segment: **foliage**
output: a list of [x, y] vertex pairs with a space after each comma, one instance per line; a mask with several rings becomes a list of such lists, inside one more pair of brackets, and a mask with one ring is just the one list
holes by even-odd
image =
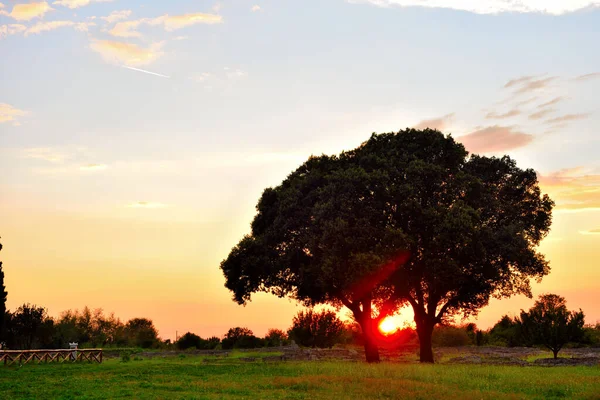
[[285, 345], [289, 342], [287, 334], [283, 331], [279, 329], [269, 329], [264, 339], [266, 347], [275, 347]]
[[124, 334], [128, 339], [129, 343], [135, 346], [146, 348], [156, 347], [159, 344], [158, 333], [151, 320], [146, 318], [133, 318], [126, 323], [124, 330]]
[[523, 335], [521, 323], [518, 318], [512, 318], [508, 315], [504, 315], [492, 328], [490, 331], [488, 340], [489, 344], [495, 345], [512, 347], [519, 346], [523, 346], [527, 344], [524, 336]]
[[229, 349], [238, 348], [242, 349], [251, 348], [261, 347], [265, 344], [263, 340], [255, 336], [251, 330], [247, 328], [240, 327], [237, 327], [229, 329], [221, 343], [223, 349]]
[[534, 344], [541, 344], [552, 350], [555, 358], [557, 358], [558, 353], [569, 341], [578, 341], [582, 339], [584, 334], [584, 313], [580, 310], [577, 312], [567, 310], [566, 301], [563, 297], [553, 294], [546, 294], [540, 296], [533, 306], [528, 312], [522, 311], [520, 315], [521, 323], [524, 335]]
[[594, 325], [585, 325], [583, 329], [584, 333], [583, 336], [582, 343], [594, 347], [600, 347], [600, 321]]
[[279, 186], [265, 190], [258, 203], [251, 234], [243, 238], [221, 264], [227, 287], [233, 292], [235, 301], [242, 304], [250, 300], [252, 293], [261, 291], [294, 298], [308, 305], [323, 303], [350, 308], [365, 334], [365, 350], [368, 361], [377, 361], [379, 357], [375, 342], [375, 332], [379, 320], [395, 311], [405, 300], [413, 306], [421, 347], [421, 360], [432, 362], [431, 337], [435, 325], [450, 316], [457, 314], [471, 315], [488, 303], [491, 296], [503, 297], [518, 293], [530, 295], [530, 278], [542, 278], [549, 270], [548, 263], [535, 248], [549, 231], [553, 202], [540, 192], [535, 171], [519, 169], [510, 157], [490, 158], [475, 155], [469, 158], [463, 146], [438, 131], [410, 129], [396, 133], [375, 135], [356, 149], [336, 156], [311, 157]]
[[179, 350], [184, 350], [192, 348], [203, 350], [211, 350], [220, 344], [221, 340], [216, 337], [212, 337], [208, 339], [203, 339], [199, 336], [190, 332], [187, 332], [175, 342], [175, 344]]
[[435, 328], [433, 332], [432, 339], [432, 344], [437, 347], [457, 347], [469, 345], [473, 343], [465, 327], [460, 327], [448, 325], [443, 325]]
[[345, 325], [337, 316], [334, 311], [324, 310], [318, 313], [312, 310], [301, 311], [293, 318], [292, 326], [288, 332], [289, 337], [294, 340], [297, 344], [308, 347], [330, 348], [340, 341], [340, 339], [345, 330]]
[[8, 349], [32, 349], [42, 347], [48, 347], [52, 342], [52, 336], [54, 325], [53, 320], [47, 316], [47, 309], [35, 305], [27, 304], [22, 304], [15, 312], [6, 314], [6, 341]]

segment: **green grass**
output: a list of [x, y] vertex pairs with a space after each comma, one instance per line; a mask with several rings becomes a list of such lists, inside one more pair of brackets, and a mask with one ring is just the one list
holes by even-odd
[[400, 398], [423, 399], [441, 398], [446, 399], [554, 399], [565, 398], [600, 399], [600, 367], [524, 367], [502, 366], [391, 364], [370, 365], [353, 362], [264, 362], [259, 358], [254, 362], [241, 362], [238, 357], [256, 357], [257, 354], [239, 352], [224, 358], [194, 356], [147, 359], [125, 363], [112, 358], [100, 365], [83, 364], [27, 365], [20, 367], [0, 367], [0, 399], [95, 399], [118, 398], [151, 399], [220, 399], [224, 398], [243, 399], [385, 399]]

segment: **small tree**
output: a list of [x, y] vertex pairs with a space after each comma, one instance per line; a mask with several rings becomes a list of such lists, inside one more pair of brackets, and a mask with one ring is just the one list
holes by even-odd
[[253, 331], [248, 328], [242, 327], [237, 327], [229, 329], [229, 330], [222, 341], [222, 349], [243, 348], [253, 348], [262, 346], [262, 340], [253, 335]]
[[144, 348], [150, 348], [155, 346], [159, 343], [158, 333], [151, 320], [144, 318], [133, 318], [126, 323], [125, 328], [125, 335], [128, 337], [130, 344]]
[[301, 311], [294, 317], [292, 326], [288, 332], [289, 337], [301, 345], [308, 347], [330, 348], [337, 343], [340, 338], [343, 334], [345, 329], [345, 325], [337, 316], [334, 312], [325, 310], [318, 313], [311, 310], [305, 312]]
[[567, 342], [580, 340], [583, 336], [584, 332], [584, 313], [580, 310], [577, 312], [567, 310], [565, 298], [555, 294], [547, 294], [540, 296], [531, 309], [527, 312], [521, 311], [520, 318], [523, 331], [526, 337], [534, 343], [544, 345], [552, 351], [556, 360], [558, 353]]
[[[2, 266], [2, 262], [0, 260], [0, 342], [3, 342], [5, 338], [5, 328], [6, 312], [6, 308], [7, 292], [4, 283], [4, 274]], [[2, 250], [2, 245], [0, 242], [0, 250]]]
[[522, 346], [526, 344], [526, 340], [523, 336], [521, 324], [519, 318], [512, 318], [508, 315], [504, 315], [492, 328], [489, 333], [489, 336], [492, 344], [507, 346], [509, 347]]
[[268, 347], [275, 347], [280, 346], [288, 342], [288, 335], [283, 331], [279, 329], [269, 329], [265, 337], [265, 345]]
[[190, 332], [187, 332], [181, 337], [177, 340], [176, 345], [178, 349], [183, 350], [193, 348], [199, 349], [203, 348], [203, 339], [199, 336]]

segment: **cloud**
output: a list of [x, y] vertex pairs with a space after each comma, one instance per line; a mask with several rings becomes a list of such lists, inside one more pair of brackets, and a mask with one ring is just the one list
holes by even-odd
[[555, 112], [557, 110], [550, 108], [549, 109], [545, 109], [535, 113], [529, 115], [529, 119], [534, 120], [542, 119], [543, 118], [547, 115]]
[[110, 24], [111, 24], [118, 21], [126, 19], [131, 15], [132, 11], [130, 10], [122, 10], [118, 11], [114, 11], [112, 12], [107, 16], [103, 17], [99, 17], [103, 20]]
[[199, 83], [203, 83], [212, 78], [212, 74], [204, 72], [205, 73], [201, 73], [191, 78], [193, 80]]
[[600, 229], [592, 229], [594, 230], [585, 231], [581, 231], [578, 233], [585, 235], [600, 235]]
[[253, 5], [255, 6], [252, 6], [251, 10], [254, 12], [260, 11], [261, 9], [262, 8], [258, 5]]
[[108, 33], [114, 36], [127, 38], [130, 37], [140, 37], [143, 35], [136, 30], [140, 25], [161, 26], [167, 31], [172, 31], [196, 24], [217, 24], [223, 21], [221, 16], [214, 14], [195, 13], [191, 14], [179, 15], [173, 16], [165, 15], [154, 18], [145, 18], [137, 20], [118, 22]]
[[516, 86], [520, 88], [514, 93], [518, 94], [522, 94], [536, 91], [548, 87], [550, 83], [557, 79], [556, 77], [547, 77], [549, 78], [535, 79], [530, 79], [524, 80], [520, 82], [515, 83], [510, 86]]
[[72, 21], [49, 21], [47, 22], [39, 22], [32, 26], [25, 32], [25, 36], [32, 34], [39, 34], [39, 33], [56, 29], [63, 27], [74, 27], [75, 30], [82, 32], [87, 32], [90, 26], [95, 26], [96, 24], [92, 22], [82, 22], [80, 23]]
[[14, 5], [11, 14], [1, 9], [0, 14], [12, 17], [14, 19], [20, 21], [28, 21], [35, 18], [40, 18], [44, 16], [44, 14], [54, 9], [52, 9], [47, 2], [39, 2], [35, 3], [28, 3], [18, 4]]
[[454, 113], [450, 113], [441, 117], [422, 121], [413, 127], [420, 130], [428, 128], [435, 129], [441, 131], [445, 131], [451, 123], [454, 117]]
[[232, 69], [228, 67], [224, 67], [224, 68], [227, 78], [232, 79], [240, 79], [244, 78], [248, 76], [248, 74], [246, 71], [239, 69]]
[[584, 119], [590, 116], [588, 115], [590, 114], [569, 114], [563, 116], [548, 120], [547, 123], [552, 124], [572, 121]]
[[23, 157], [29, 158], [38, 159], [53, 163], [62, 163], [70, 157], [63, 152], [53, 148], [29, 148], [23, 150]]
[[467, 150], [474, 153], [492, 153], [503, 152], [516, 149], [527, 145], [533, 141], [533, 135], [520, 132], [514, 130], [514, 127], [492, 126], [474, 132], [467, 135], [456, 138], [459, 141], [464, 144]]
[[537, 97], [533, 97], [526, 100], [516, 103], [516, 107], [520, 107], [531, 103], [537, 100]]
[[594, 72], [596, 73], [592, 73], [584, 75], [579, 76], [574, 79], [577, 81], [584, 81], [593, 79], [598, 78], [600, 78], [600, 72]]
[[478, 14], [523, 13], [535, 13], [555, 15], [561, 15], [581, 10], [590, 7], [596, 7], [600, 5], [597, 0], [521, 0], [517, 1], [509, 0], [347, 0], [351, 3], [368, 3], [382, 7], [396, 6], [407, 7], [415, 6], [431, 8], [442, 8], [466, 11]]
[[9, 104], [4, 103], [0, 103], [0, 123], [12, 122], [14, 126], [20, 126], [19, 117], [27, 116], [28, 112], [16, 108]]
[[600, 210], [600, 175], [591, 173], [583, 167], [577, 167], [575, 168], [565, 169], [545, 175], [541, 174], [538, 175], [540, 184], [543, 190], [549, 194], [552, 199], [556, 202], [557, 209], [570, 212], [592, 210]]
[[155, 202], [137, 201], [139, 202], [130, 203], [125, 207], [132, 208], [155, 209], [159, 208], [163, 208], [167, 207], [167, 205], [159, 202]]
[[161, 50], [164, 42], [153, 43], [147, 48], [143, 48], [135, 44], [115, 41], [103, 40], [93, 40], [90, 45], [91, 49], [97, 52], [109, 63], [124, 64], [127, 66], [136, 66], [147, 65], [155, 61], [164, 54]]
[[75, 9], [81, 7], [86, 6], [93, 2], [110, 2], [114, 0], [57, 0], [59, 1], [55, 1], [51, 4], [58, 5], [60, 5], [66, 7], [70, 9]]
[[564, 97], [562, 96], [558, 97], [557, 97], [545, 103], [538, 105], [537, 108], [542, 108], [557, 104], [558, 103], [563, 100], [564, 100]]
[[516, 116], [522, 114], [520, 113], [522, 112], [517, 109], [513, 109], [503, 114], [498, 114], [494, 112], [490, 112], [484, 117], [487, 119], [504, 119]]
[[20, 24], [9, 24], [7, 25], [1, 25], [0, 28], [0, 39], [1, 39], [8, 36], [17, 34], [25, 31], [28, 28], [24, 25]]
[[105, 170], [109, 167], [105, 164], [87, 164], [89, 165], [81, 166], [80, 169], [82, 171], [87, 171], [94, 172], [104, 170]]
[[508, 82], [504, 85], [504, 88], [508, 88], [528, 82], [535, 78], [535, 76], [524, 76], [519, 78], [513, 79]]

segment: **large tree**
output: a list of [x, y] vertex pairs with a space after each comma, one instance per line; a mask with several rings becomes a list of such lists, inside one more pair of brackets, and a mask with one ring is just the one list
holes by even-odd
[[436, 324], [456, 314], [472, 315], [493, 296], [506, 296], [516, 293], [530, 294], [529, 279], [542, 277], [549, 272], [548, 264], [535, 248], [547, 233], [551, 222], [552, 200], [540, 194], [535, 171], [519, 169], [511, 158], [470, 157], [462, 145], [437, 131], [408, 129], [397, 133], [375, 135], [356, 149], [336, 156], [312, 157], [294, 172], [278, 187], [266, 189], [259, 201], [251, 235], [246, 236], [232, 251], [221, 267], [237, 302], [244, 304], [253, 292], [266, 291], [281, 296], [289, 295], [308, 304], [325, 303], [348, 306], [363, 331], [367, 361], [379, 361], [374, 332], [380, 319], [393, 312], [406, 301], [413, 307], [421, 349], [421, 361], [432, 362], [431, 335]]
[[545, 346], [552, 351], [555, 359], [564, 345], [571, 341], [582, 340], [584, 333], [584, 313], [580, 310], [577, 312], [567, 310], [565, 298], [555, 294], [547, 294], [541, 295], [532, 308], [527, 312], [521, 310], [520, 319], [521, 328], [525, 336], [534, 344], [540, 344]]

